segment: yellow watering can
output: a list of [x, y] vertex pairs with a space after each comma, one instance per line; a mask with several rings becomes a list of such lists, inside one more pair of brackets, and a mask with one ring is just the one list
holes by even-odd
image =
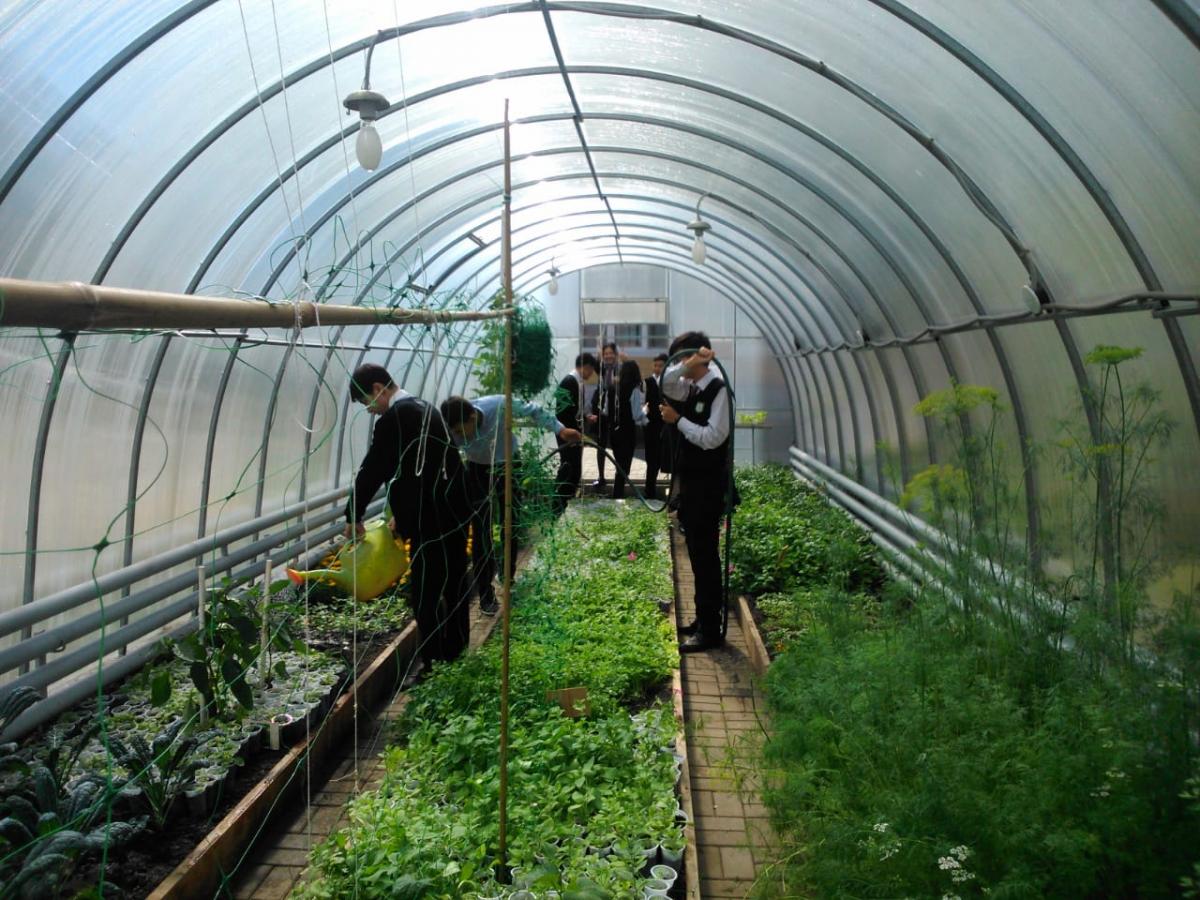
[[297, 585], [309, 580], [322, 580], [333, 584], [342, 591], [360, 601], [372, 599], [383, 593], [395, 583], [409, 570], [409, 560], [404, 544], [395, 538], [385, 520], [381, 519], [367, 525], [363, 536], [357, 541], [345, 543], [337, 554], [335, 563], [329, 568], [306, 571], [287, 570], [288, 577]]

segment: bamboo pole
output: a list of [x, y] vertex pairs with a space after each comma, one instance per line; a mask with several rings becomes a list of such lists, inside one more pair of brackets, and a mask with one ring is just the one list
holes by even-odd
[[254, 327], [305, 328], [321, 325], [428, 324], [500, 318], [512, 315], [509, 309], [478, 311], [447, 311], [274, 301], [258, 298], [234, 299], [138, 290], [72, 282], [44, 282], [0, 277], [0, 327], [47, 327], [69, 332], [109, 329], [146, 328], [243, 328]]
[[269, 554], [264, 561], [263, 590], [260, 611], [260, 642], [258, 664], [259, 686], [265, 688], [267, 676], [267, 658], [269, 642], [269, 615], [270, 581], [272, 568], [272, 562]]
[[[513, 496], [512, 409], [512, 363], [513, 321], [511, 315], [506, 319], [504, 361], [505, 420], [503, 439], [506, 453], [504, 476], [504, 542], [501, 609], [502, 623], [502, 652], [500, 708], [499, 861], [501, 874], [507, 879], [507, 800], [508, 776], [509, 700], [511, 567], [513, 548], [512, 500]], [[504, 120], [504, 184], [502, 226], [502, 271], [505, 311], [511, 313], [513, 306], [511, 253], [511, 181], [509, 103], [506, 98]]]
[[[207, 623], [207, 591], [206, 576], [204, 564], [196, 566], [197, 586], [197, 624], [200, 641], [203, 652], [207, 653], [207, 637], [206, 633]], [[202, 696], [199, 714], [199, 721], [201, 725], [207, 725], [209, 713], [207, 700]]]

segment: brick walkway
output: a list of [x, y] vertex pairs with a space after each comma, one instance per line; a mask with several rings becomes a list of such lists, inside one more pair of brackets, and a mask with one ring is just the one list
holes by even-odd
[[[384, 772], [381, 754], [385, 746], [388, 726], [402, 712], [408, 696], [400, 692], [374, 720], [360, 727], [357, 746], [347, 742], [345, 754], [337, 763], [324, 787], [312, 796], [311, 807], [293, 803], [274, 817], [279, 821], [265, 832], [231, 881], [232, 896], [238, 900], [280, 900], [287, 897], [307, 865], [309, 850], [345, 822], [345, 804], [359, 792], [377, 787], [381, 783]], [[472, 603], [471, 647], [477, 647], [487, 636], [499, 618], [480, 616], [477, 604]]]
[[[771, 861], [774, 845], [766, 808], [760, 803], [756, 753], [765, 723], [765, 703], [756, 687], [742, 629], [731, 610], [725, 649], [682, 656], [682, 675], [691, 782], [700, 865], [701, 895], [705, 898], [747, 898], [758, 871]], [[685, 624], [694, 618], [694, 585], [683, 537], [672, 528], [672, 546], [678, 590], [678, 624]]]

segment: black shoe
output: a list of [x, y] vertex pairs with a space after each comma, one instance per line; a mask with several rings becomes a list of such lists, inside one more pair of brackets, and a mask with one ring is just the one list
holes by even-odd
[[607, 488], [607, 481], [604, 479], [599, 479], [590, 483], [589, 487], [594, 491], [600, 491]]
[[424, 680], [431, 668], [431, 663], [423, 663], [418, 661], [402, 682], [401, 689], [406, 690], [411, 689]]
[[679, 627], [678, 632], [680, 635], [687, 636], [693, 635], [697, 633], [699, 629], [699, 625], [698, 620], [693, 619], [689, 624]]
[[482, 598], [480, 601], [480, 611], [484, 614], [490, 616], [496, 615], [500, 608], [498, 600], [494, 597]]
[[701, 652], [722, 647], [724, 644], [724, 639], [719, 636], [708, 636], [701, 634], [694, 634], [685, 641], [679, 645], [679, 652], [685, 654], [690, 653]]

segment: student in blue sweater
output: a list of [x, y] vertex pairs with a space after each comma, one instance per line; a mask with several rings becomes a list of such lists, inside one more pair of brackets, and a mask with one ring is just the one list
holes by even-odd
[[[503, 437], [505, 426], [505, 399], [503, 395], [492, 395], [469, 400], [460, 396], [451, 396], [441, 403], [441, 415], [466, 461], [467, 484], [474, 509], [472, 520], [474, 539], [472, 550], [473, 583], [478, 593], [481, 611], [490, 615], [498, 610], [493, 580], [497, 569], [492, 537], [493, 497], [503, 497], [504, 464], [507, 458]], [[577, 442], [582, 438], [579, 431], [565, 426], [550, 412], [537, 405], [513, 398], [514, 417], [527, 417], [565, 442]], [[514, 467], [518, 466], [516, 438], [514, 434], [509, 450], [513, 455]], [[519, 547], [515, 539], [510, 562], [515, 566]]]

